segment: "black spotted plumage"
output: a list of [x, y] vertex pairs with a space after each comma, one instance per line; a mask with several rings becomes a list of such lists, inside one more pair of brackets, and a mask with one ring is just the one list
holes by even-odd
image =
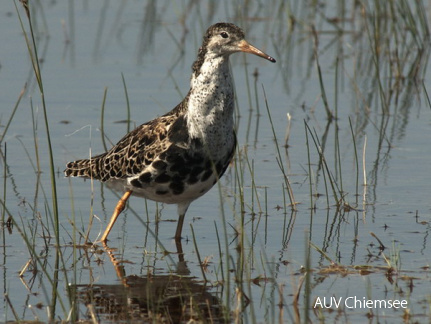
[[125, 193], [119, 202], [110, 223], [102, 237], [102, 241], [106, 241], [108, 235], [117, 217], [124, 207], [125, 202], [131, 194], [166, 203], [178, 204], [179, 219], [175, 236], [176, 240], [180, 240], [184, 216], [190, 203], [207, 192], [225, 172], [234, 154], [236, 143], [233, 120], [234, 104], [233, 84], [229, 67], [229, 57], [232, 53], [241, 51], [254, 54], [274, 62], [275, 60], [251, 45], [244, 40], [244, 32], [238, 27], [229, 23], [218, 23], [211, 26], [205, 34], [196, 60], [192, 66], [192, 74], [189, 91], [184, 100], [168, 113], [144, 124], [127, 134], [107, 152], [93, 157], [68, 163], [64, 172], [66, 177], [80, 177], [97, 179]]
[[[141, 125], [126, 135], [114, 146], [109, 151], [91, 158], [69, 162], [66, 166], [65, 173], [66, 177], [78, 177], [93, 178], [104, 182], [113, 179], [123, 179], [138, 174], [147, 167], [154, 161], [156, 156], [167, 149], [170, 143], [166, 135], [170, 127], [186, 110], [185, 104], [187, 97], [170, 112], [160, 117]], [[114, 176], [111, 175], [111, 170], [116, 167], [120, 168]]]

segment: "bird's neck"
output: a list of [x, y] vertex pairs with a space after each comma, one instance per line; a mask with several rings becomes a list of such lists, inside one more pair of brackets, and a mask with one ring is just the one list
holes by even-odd
[[190, 137], [202, 139], [204, 142], [219, 141], [220, 133], [226, 134], [233, 129], [234, 94], [232, 77], [230, 72], [228, 56], [225, 57], [221, 56], [208, 57], [208, 53], [205, 59], [199, 64], [199, 68], [194, 70], [192, 76], [190, 93], [187, 110], [187, 124]]

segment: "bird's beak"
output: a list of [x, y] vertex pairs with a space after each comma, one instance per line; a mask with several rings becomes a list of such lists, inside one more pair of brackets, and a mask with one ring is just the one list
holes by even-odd
[[266, 59], [274, 63], [277, 61], [272, 57], [253, 46], [246, 41], [245, 40], [241, 40], [238, 45], [239, 50], [246, 53], [250, 53], [261, 57]]

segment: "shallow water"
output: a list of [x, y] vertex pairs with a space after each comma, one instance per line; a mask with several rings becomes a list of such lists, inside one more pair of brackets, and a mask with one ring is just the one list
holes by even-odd
[[[13, 3], [4, 4], [0, 10], [1, 48], [0, 86], [2, 90], [0, 121], [2, 135], [25, 82], [27, 90], [2, 141], [2, 201], [19, 226], [2, 232], [2, 290], [10, 300], [3, 299], [1, 321], [15, 319], [11, 304], [21, 319], [67, 318], [75, 290], [78, 296], [77, 317], [84, 320], [92, 314], [87, 302], [91, 300], [100, 319], [116, 321], [115, 312], [95, 302], [95, 297], [103, 297], [115, 304], [133, 300], [135, 319], [146, 320], [146, 297], [139, 297], [140, 290], [148, 292], [147, 278], [169, 290], [182, 291], [169, 273], [186, 274], [189, 290], [202, 289], [213, 297], [210, 315], [217, 319], [226, 310], [248, 322], [253, 318], [258, 322], [293, 321], [308, 315], [313, 322], [323, 318], [328, 321], [353, 322], [402, 321], [408, 312], [404, 309], [331, 307], [313, 308], [317, 301], [333, 297], [381, 300], [406, 300], [411, 320], [429, 320], [430, 208], [430, 167], [431, 147], [429, 143], [431, 112], [423, 88], [428, 89], [429, 65], [421, 65], [424, 81], [410, 87], [411, 79], [405, 78], [394, 92], [387, 91], [389, 113], [384, 114], [374, 74], [368, 40], [354, 32], [336, 36], [332, 24], [318, 15], [319, 59], [329, 107], [338, 117], [328, 123], [313, 51], [313, 35], [305, 25], [291, 29], [284, 15], [286, 8], [279, 8], [276, 2], [264, 7], [250, 4], [239, 9], [227, 2], [211, 3], [216, 7], [149, 1], [144, 5], [138, 2], [82, 2], [74, 3], [46, 3], [32, 11], [37, 38], [53, 155], [60, 224], [60, 255], [56, 253], [47, 139], [39, 91], [33, 76], [26, 46]], [[104, 151], [101, 135], [101, 108], [105, 89], [104, 129], [108, 148], [127, 132], [127, 108], [122, 74], [126, 82], [131, 115], [130, 128], [167, 112], [188, 92], [190, 72], [204, 31], [212, 22], [230, 20], [243, 27], [250, 42], [276, 58], [278, 63], [272, 64], [254, 56], [234, 55], [231, 62], [237, 92], [239, 148], [236, 161], [216, 187], [192, 204], [186, 216], [182, 246], [184, 260], [175, 253], [178, 248], [172, 238], [176, 227], [176, 207], [133, 198], [111, 233], [108, 251], [101, 247], [73, 248], [71, 243], [83, 244], [90, 216], [95, 214], [88, 240], [96, 241], [115, 207], [119, 195], [96, 182], [65, 179], [62, 174], [65, 162]], [[291, 185], [297, 211], [292, 213], [280, 163], [280, 159]], [[328, 174], [332, 177], [339, 199], [343, 191], [346, 207], [337, 210]], [[323, 147], [329, 173], [324, 173], [312, 135]], [[39, 256], [40, 263], [31, 264], [20, 279], [18, 274], [33, 254]], [[288, 112], [292, 116], [288, 146], [284, 147]], [[335, 17], [338, 13], [329, 5], [323, 17]], [[265, 93], [276, 137], [276, 143], [266, 108]], [[204, 273], [198, 258], [210, 260]], [[294, 14], [308, 16], [298, 8], [293, 8]], [[122, 266], [113, 261], [108, 252], [112, 252]], [[24, 12], [20, 9], [24, 25], [28, 29]], [[299, 290], [298, 308], [293, 301]], [[22, 236], [33, 238], [26, 245]], [[355, 149], [358, 155], [358, 171], [356, 166]], [[355, 28], [346, 22], [344, 29]]]

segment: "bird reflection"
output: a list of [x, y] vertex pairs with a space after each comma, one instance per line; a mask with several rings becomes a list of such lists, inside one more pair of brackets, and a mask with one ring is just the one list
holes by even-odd
[[156, 275], [148, 272], [146, 276], [126, 275], [124, 261], [116, 256], [116, 250], [104, 245], [104, 249], [114, 267], [120, 283], [116, 284], [99, 284], [79, 285], [75, 286], [78, 301], [86, 306], [86, 316], [90, 319], [102, 322], [111, 321], [126, 321], [176, 323], [195, 321], [204, 322], [208, 321], [225, 322], [225, 316], [221, 302], [216, 293], [210, 293], [209, 288], [204, 281], [188, 276], [190, 272], [185, 261], [181, 242], [177, 242], [178, 263], [176, 273]]

